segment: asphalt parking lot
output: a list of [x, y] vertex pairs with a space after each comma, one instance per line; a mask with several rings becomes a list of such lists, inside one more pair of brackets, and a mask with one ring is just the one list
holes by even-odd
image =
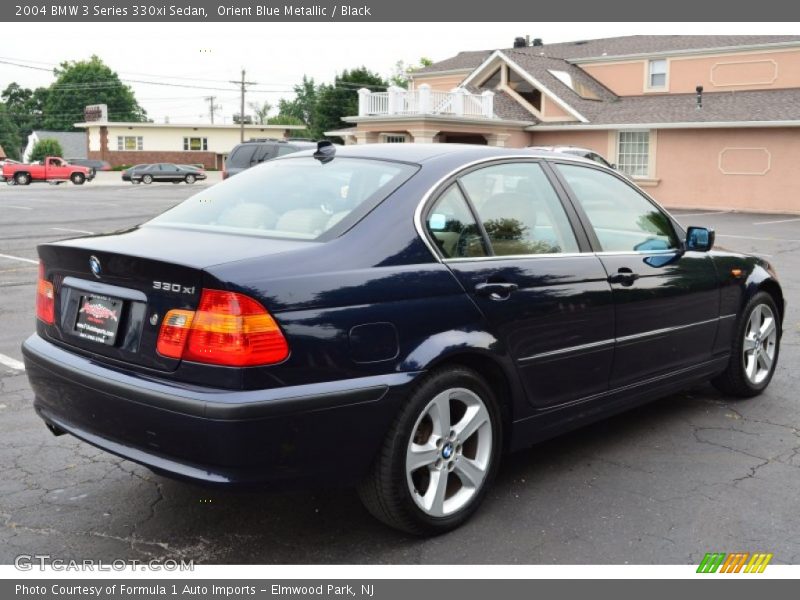
[[717, 244], [735, 250], [757, 253], [771, 260], [781, 277], [788, 303], [780, 362], [771, 387], [759, 398], [743, 401], [724, 398], [708, 385], [675, 395], [508, 457], [484, 506], [470, 523], [456, 532], [427, 541], [408, 537], [379, 525], [362, 508], [354, 492], [347, 490], [270, 493], [214, 491], [170, 480], [67, 436], [53, 437], [31, 409], [32, 394], [20, 365], [20, 344], [34, 327], [33, 302], [37, 271], [35, 244], [89, 232], [111, 231], [136, 224], [187, 197], [197, 189], [186, 185], [53, 187], [40, 185], [23, 188], [0, 186], [0, 526], [0, 563], [10, 564], [17, 554], [39, 553], [62, 559], [193, 559], [198, 563], [365, 563], [676, 564], [697, 563], [707, 551], [760, 551], [774, 553], [773, 563], [800, 563], [800, 522], [797, 505], [800, 492], [800, 409], [798, 403], [800, 344], [800, 216], [674, 211], [684, 224], [706, 225], [717, 229]]

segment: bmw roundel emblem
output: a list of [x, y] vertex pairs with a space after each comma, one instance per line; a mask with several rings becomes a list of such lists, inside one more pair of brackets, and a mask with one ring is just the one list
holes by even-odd
[[90, 256], [89, 261], [90, 270], [95, 277], [100, 278], [101, 274], [101, 265], [99, 259], [95, 256]]

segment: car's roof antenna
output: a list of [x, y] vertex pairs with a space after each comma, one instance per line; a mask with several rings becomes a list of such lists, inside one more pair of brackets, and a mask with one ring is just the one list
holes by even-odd
[[335, 156], [336, 148], [332, 142], [326, 140], [322, 140], [317, 143], [317, 149], [313, 155], [314, 158], [324, 164], [332, 161]]

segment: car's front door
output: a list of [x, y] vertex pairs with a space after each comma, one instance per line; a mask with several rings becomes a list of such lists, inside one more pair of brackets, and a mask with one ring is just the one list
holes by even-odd
[[719, 293], [713, 260], [705, 253], [689, 251], [684, 248], [683, 233], [665, 212], [623, 177], [598, 168], [576, 164], [558, 163], [554, 165], [582, 217], [606, 271], [613, 290], [616, 320], [616, 347], [611, 379], [611, 389], [696, 366], [710, 359], [719, 320]]
[[473, 169], [460, 177], [438, 196], [425, 215], [426, 231], [449, 267], [486, 318], [494, 334], [504, 345], [517, 367], [531, 403], [539, 407], [551, 406], [606, 392], [613, 354], [614, 315], [611, 289], [601, 262], [592, 252], [571, 206], [564, 207], [542, 165], [532, 160], [500, 163]]

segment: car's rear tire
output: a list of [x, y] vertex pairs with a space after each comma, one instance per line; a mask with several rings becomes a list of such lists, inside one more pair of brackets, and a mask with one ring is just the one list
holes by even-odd
[[81, 185], [85, 182], [86, 178], [82, 173], [73, 173], [70, 178], [73, 184], [77, 185]]
[[14, 177], [14, 181], [16, 185], [29, 185], [31, 182], [31, 176], [27, 173], [17, 173]]
[[780, 349], [781, 329], [780, 314], [774, 300], [770, 294], [761, 290], [752, 297], [741, 314], [737, 322], [731, 349], [731, 356], [726, 370], [712, 381], [712, 385], [725, 394], [740, 397], [753, 397], [763, 392], [769, 384], [776, 368]]
[[390, 526], [415, 535], [432, 535], [444, 533], [461, 525], [474, 513], [485, 496], [498, 467], [502, 445], [502, 425], [500, 408], [494, 393], [481, 376], [466, 367], [455, 366], [431, 372], [413, 390], [391, 427], [370, 472], [359, 487], [359, 495], [366, 508], [378, 519]]
[[141, 180], [143, 184], [150, 184], [153, 182], [153, 178], [152, 176], [148, 174], [149, 175], [144, 175]]
[[187, 184], [191, 184], [195, 183], [196, 179], [195, 175], [189, 174], [185, 176], [185, 181]]

